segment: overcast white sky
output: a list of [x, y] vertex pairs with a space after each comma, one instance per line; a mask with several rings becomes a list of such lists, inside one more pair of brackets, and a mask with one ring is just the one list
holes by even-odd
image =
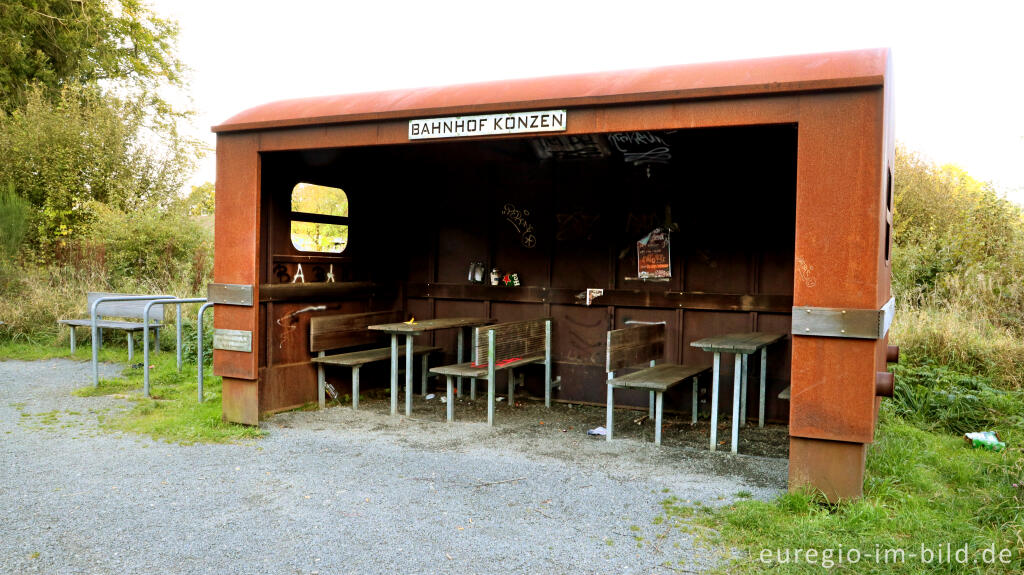
[[[894, 52], [897, 139], [936, 162], [958, 164], [978, 179], [987, 180], [1024, 205], [1024, 2], [796, 1], [735, 2], [704, 0], [699, 2], [514, 0], [510, 2], [265, 0], [149, 0], [157, 13], [180, 22], [180, 55], [193, 70], [191, 88], [198, 132], [212, 147], [214, 139], [208, 128], [247, 108], [280, 99], [515, 78], [864, 48], [891, 47]], [[193, 182], [214, 181], [215, 173], [212, 156], [203, 163]]]

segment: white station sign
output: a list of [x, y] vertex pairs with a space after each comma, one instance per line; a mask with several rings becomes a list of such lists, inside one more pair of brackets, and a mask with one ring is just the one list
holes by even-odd
[[414, 119], [409, 121], [409, 140], [480, 136], [544, 132], [558, 132], [566, 130], [566, 110], [553, 110], [467, 116], [423, 119]]

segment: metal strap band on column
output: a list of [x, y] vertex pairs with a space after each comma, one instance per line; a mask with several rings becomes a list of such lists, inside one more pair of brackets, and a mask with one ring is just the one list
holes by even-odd
[[877, 310], [846, 308], [829, 308], [802, 306], [794, 306], [792, 317], [792, 335], [865, 339], [880, 339], [886, 336], [895, 313], [895, 301], [892, 297], [883, 307]]

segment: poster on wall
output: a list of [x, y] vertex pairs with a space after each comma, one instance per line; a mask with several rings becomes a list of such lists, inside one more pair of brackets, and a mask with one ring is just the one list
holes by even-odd
[[670, 236], [670, 231], [666, 228], [657, 228], [637, 242], [638, 274], [638, 279], [666, 279], [671, 277]]

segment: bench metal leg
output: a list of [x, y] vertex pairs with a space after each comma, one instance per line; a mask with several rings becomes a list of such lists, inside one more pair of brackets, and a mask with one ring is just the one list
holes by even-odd
[[475, 401], [476, 397], [477, 378], [470, 378], [470, 399]]
[[698, 377], [694, 377], [692, 387], [693, 385], [692, 394], [692, 424], [696, 424], [698, 420]]
[[[607, 388], [606, 413], [606, 441], [611, 441], [613, 433], [613, 413], [614, 405], [613, 394], [614, 386], [608, 383]], [[612, 373], [609, 374], [609, 380], [613, 377]]]
[[758, 420], [760, 429], [764, 427], [765, 415], [766, 382], [766, 365], [767, 347], [763, 347], [761, 350], [761, 364], [759, 394], [759, 416]]
[[76, 350], [76, 335], [75, 326], [70, 326], [70, 348], [71, 354], [74, 354]]
[[514, 370], [510, 368], [508, 371], [508, 396], [509, 408], [515, 408], [514, 399], [515, 377]]
[[[460, 328], [457, 331], [457, 363], [463, 363], [464, 351], [464, 329]], [[457, 376], [457, 388], [458, 396], [462, 398], [463, 390], [463, 376]]]
[[717, 439], [717, 429], [719, 402], [719, 388], [720, 366], [720, 352], [714, 352], [713, 359], [713, 374], [711, 399], [712, 401], [710, 417], [710, 451], [716, 451]]
[[[649, 392], [649, 411], [648, 416], [652, 421], [655, 417], [655, 393], [653, 390]], [[650, 360], [650, 367], [654, 368], [656, 364], [655, 360]]]
[[545, 407], [550, 409], [551, 403], [551, 388], [552, 384], [551, 369], [551, 320], [546, 320], [545, 325]]
[[454, 402], [453, 393], [453, 383], [451, 375], [446, 375], [446, 387], [447, 399], [446, 414], [448, 423], [453, 421], [453, 406]]
[[742, 371], [742, 354], [736, 354], [734, 364], [734, 381], [733, 398], [732, 421], [731, 429], [732, 433], [731, 442], [731, 453], [738, 453], [738, 440], [740, 409], [740, 392], [741, 384], [740, 380]]
[[353, 366], [352, 373], [352, 390], [353, 394], [352, 405], [353, 410], [358, 410], [359, 403], [360, 385], [359, 377], [360, 375], [360, 366]]
[[747, 416], [747, 391], [748, 359], [748, 354], [742, 354], [742, 372], [741, 379], [740, 402], [740, 418], [739, 423], [740, 427], [745, 427]]
[[[318, 400], [319, 408], [324, 410], [326, 401], [326, 390], [325, 373], [323, 364], [317, 363]], [[325, 354], [324, 351], [320, 351], [317, 356], [322, 358]]]
[[429, 367], [428, 363], [429, 357], [429, 353], [424, 353], [422, 357], [421, 374], [421, 395], [425, 397], [427, 395], [428, 375], [428, 371]]
[[657, 392], [655, 395], [655, 444], [660, 446], [662, 433], [662, 418], [663, 396], [663, 392]]
[[496, 382], [495, 371], [495, 361], [496, 357], [495, 346], [495, 333], [493, 329], [488, 332], [488, 426], [493, 426], [494, 413], [495, 409], [495, 386]]
[[127, 333], [128, 357], [130, 363], [133, 359], [134, 349], [134, 345], [133, 332], [129, 331]]
[[406, 336], [406, 376], [405, 374], [406, 384], [405, 388], [406, 394], [406, 406], [405, 410], [406, 416], [411, 416], [413, 388], [412, 384], [413, 372], [413, 337], [411, 334]]
[[397, 415], [397, 391], [398, 353], [397, 334], [393, 334], [391, 338], [391, 346], [392, 350], [391, 363], [391, 375], [390, 380], [391, 390], [391, 398], [390, 411], [392, 416]]

